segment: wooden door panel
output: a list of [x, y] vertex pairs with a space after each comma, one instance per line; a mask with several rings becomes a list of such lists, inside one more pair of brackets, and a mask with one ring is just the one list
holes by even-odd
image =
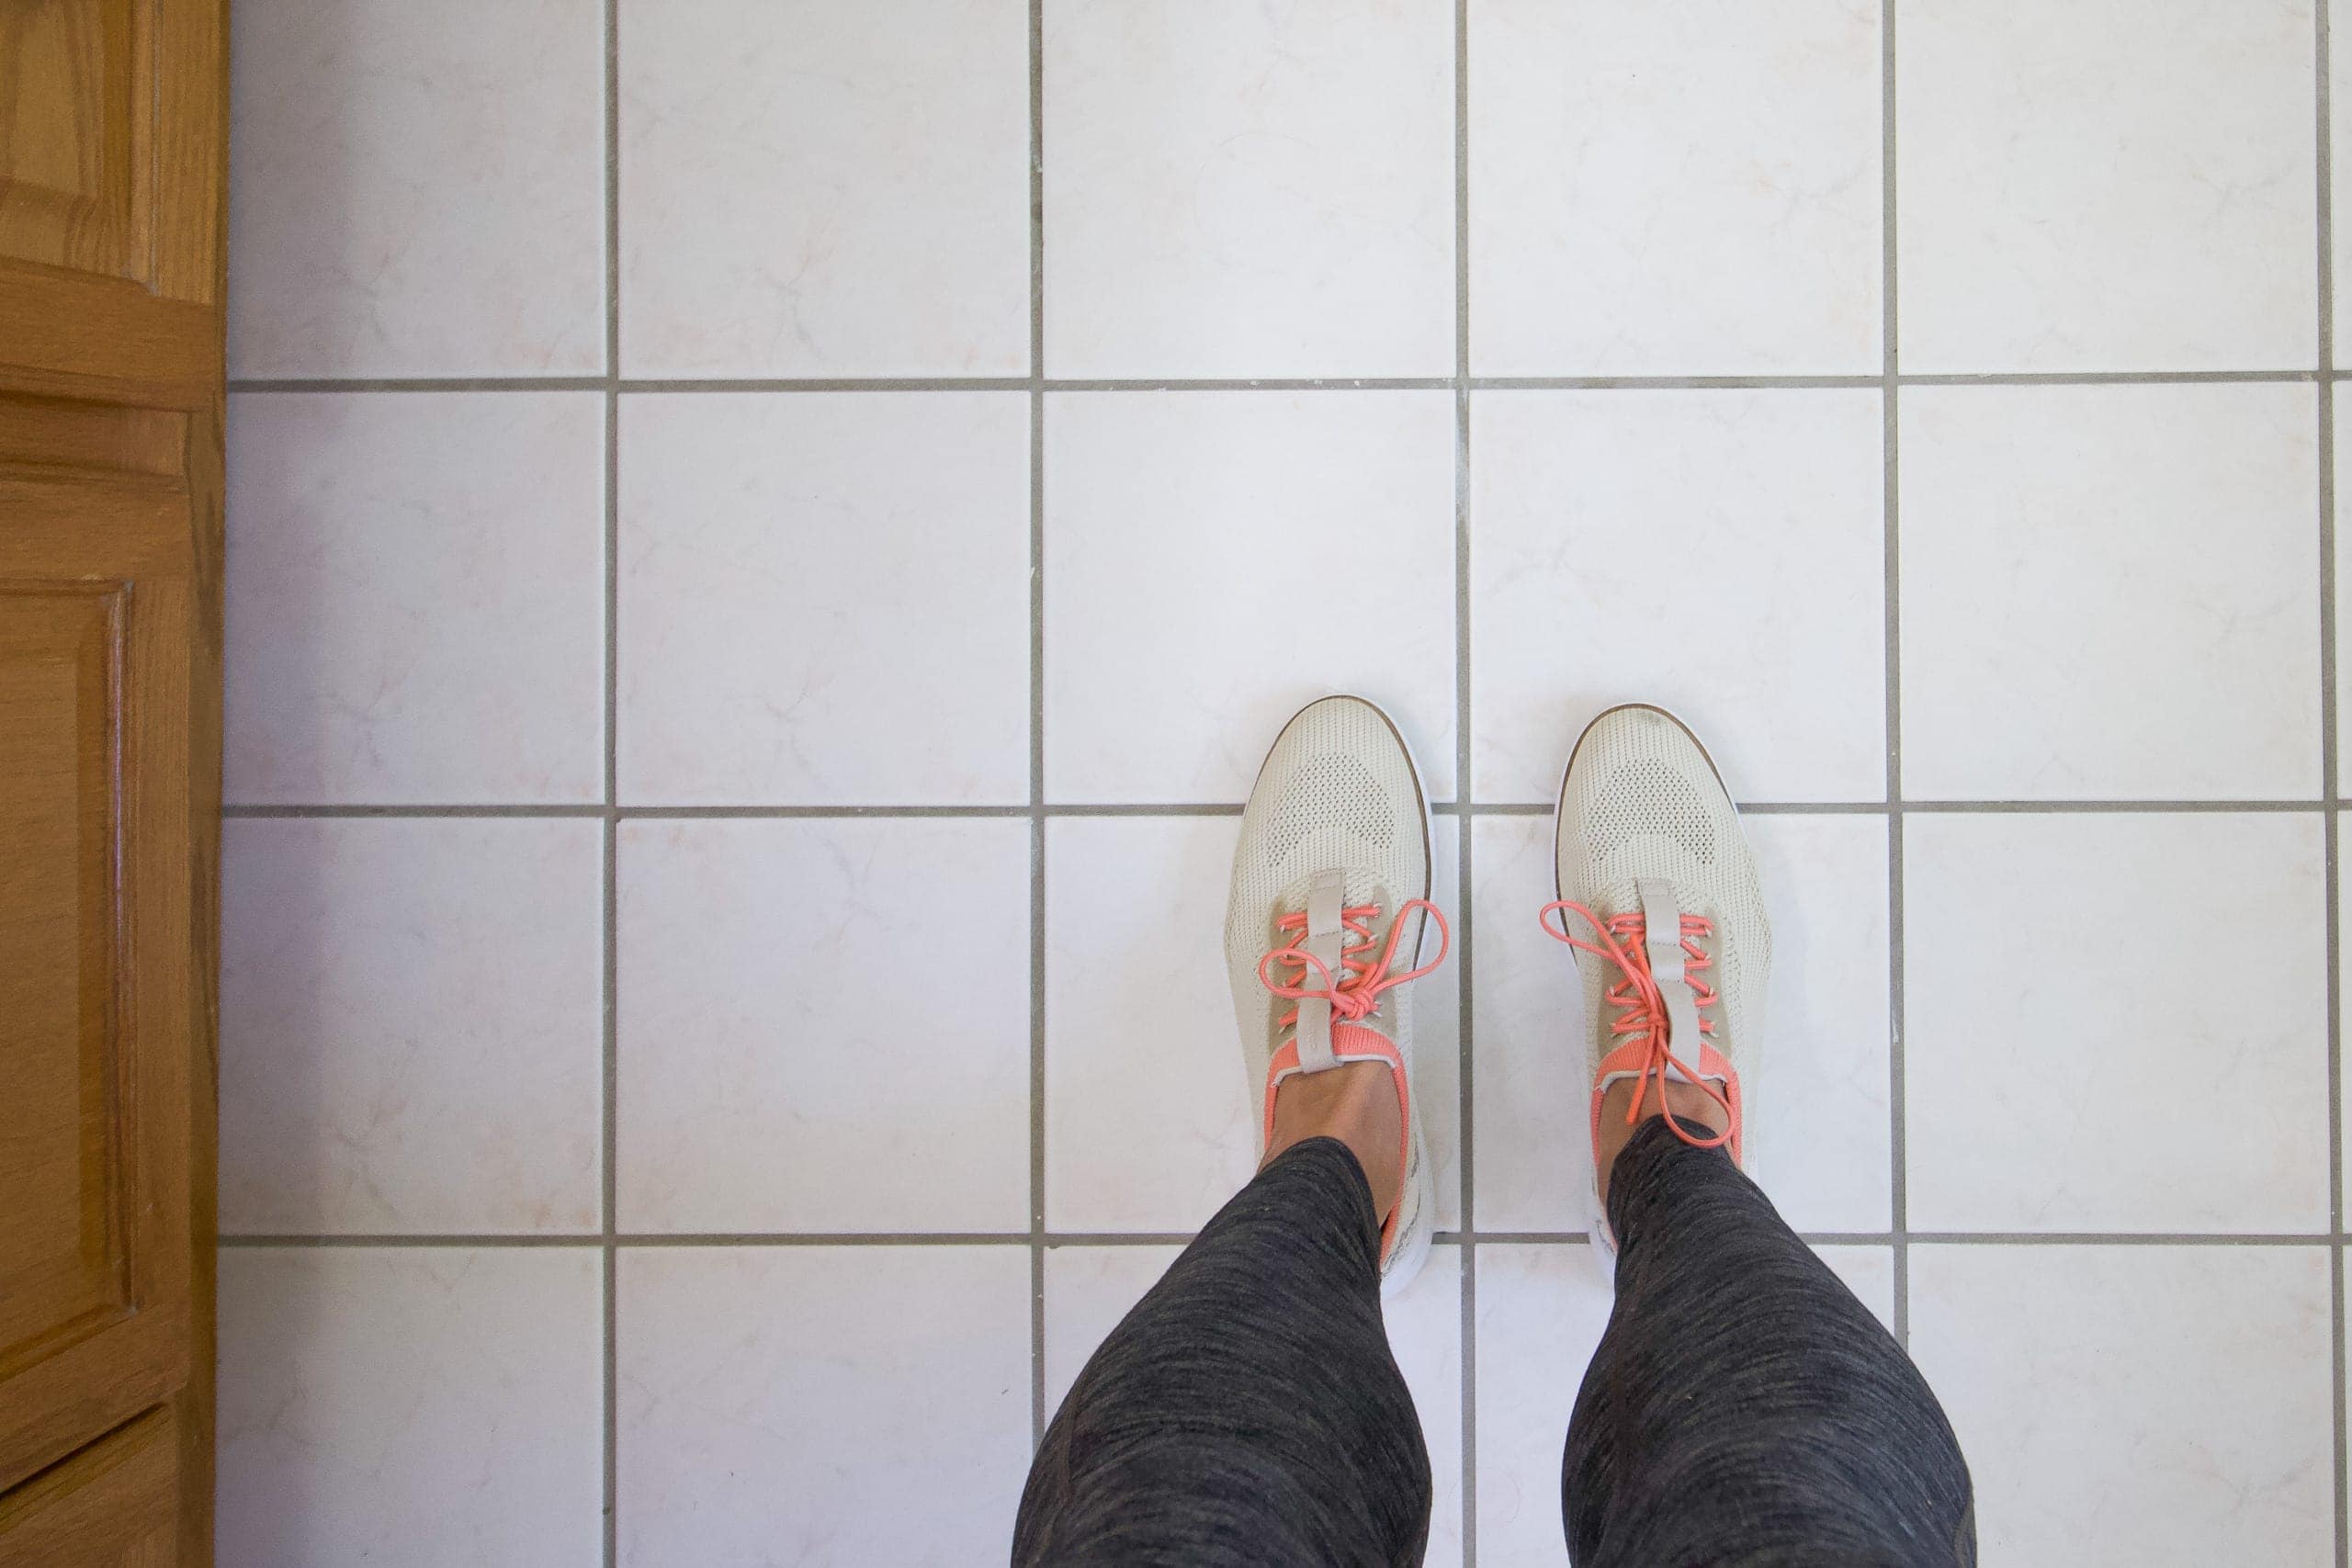
[[175, 1417], [167, 1408], [159, 1410], [74, 1455], [16, 1491], [0, 1497], [0, 1568], [162, 1568], [175, 1562], [182, 1480]]
[[199, 408], [219, 398], [221, 357], [220, 284], [225, 85], [220, 0], [0, 0], [0, 370], [10, 387], [72, 396], [103, 387], [153, 406]]
[[[194, 840], [189, 792], [196, 512], [185, 481], [96, 464], [13, 461], [0, 455], [0, 1189], [24, 1198], [0, 1208], [0, 1487], [12, 1483], [175, 1391], [190, 1360], [192, 1064], [187, 1057], [204, 990], [194, 971]], [[70, 408], [52, 407], [0, 426], [55, 433], [74, 423]], [[102, 449], [122, 433], [112, 415], [84, 432], [83, 447]]]
[[119, 584], [0, 583], [0, 730], [11, 742], [0, 758], [0, 1068], [12, 1090], [0, 1103], [0, 1170], [6, 1170], [11, 1201], [0, 1213], [0, 1257], [7, 1260], [8, 1289], [0, 1294], [0, 1378], [126, 1314], [131, 1308], [122, 1218], [128, 1183], [121, 1136], [128, 1060], [119, 1050], [116, 998], [123, 981], [112, 897], [119, 845], [117, 773], [123, 592]]
[[209, 1562], [212, 1228], [218, 866], [221, 387], [226, 81], [224, 0], [0, 0], [0, 1568], [22, 1562], [153, 1567]]
[[88, 274], [151, 281], [153, 51], [152, 6], [141, 0], [11, 0], [0, 8], [0, 256]]

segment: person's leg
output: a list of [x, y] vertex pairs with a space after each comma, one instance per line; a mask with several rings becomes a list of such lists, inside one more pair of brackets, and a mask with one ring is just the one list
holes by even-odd
[[1563, 784], [1555, 855], [1559, 897], [1543, 911], [1547, 931], [1574, 948], [1584, 984], [1598, 1247], [1617, 1248], [1615, 1311], [1577, 1401], [1563, 1462], [1563, 1511], [1571, 1553], [1579, 1568], [1681, 1568], [1729, 1564], [1848, 1568], [1973, 1562], [1968, 1471], [1936, 1400], [1893, 1337], [1790, 1229], [1746, 1174], [1749, 1107], [1741, 1078], [1753, 1070], [1773, 943], [1761, 886], [1731, 794], [1699, 739], [1670, 713], [1634, 704], [1601, 714], [1577, 742]]
[[1430, 1506], [1430, 1464], [1411, 1399], [1389, 1349], [1380, 1310], [1379, 1221], [1364, 1172], [1344, 1144], [1316, 1136], [1281, 1152], [1216, 1217], [1096, 1351], [1048, 1427], [1022, 1496], [1012, 1555], [1014, 1564], [1408, 1564], [1420, 1562]]
[[1610, 1172], [1608, 1216], [1619, 1243], [1616, 1308], [1578, 1395], [1563, 1460], [1563, 1509], [1571, 1556], [1579, 1568], [1673, 1568], [1702, 1564], [1969, 1565], [1975, 1560], [1971, 1484], [1965, 1462], [1937, 1400], [1893, 1336], [1777, 1214], [1768, 1199], [1721, 1149], [1693, 1146], [1654, 1115], [1632, 1134]]
[[[1012, 1556], [1016, 1564], [1408, 1564], [1420, 1562], [1431, 1504], [1429, 1461], [1410, 1395], [1390, 1352], [1380, 1312], [1383, 1289], [1401, 1289], [1426, 1255], [1436, 1205], [1412, 1085], [1409, 984], [1443, 958], [1444, 921], [1430, 903], [1426, 800], [1401, 737], [1374, 706], [1336, 696], [1307, 705], [1284, 727], [1261, 770], [1241, 819], [1225, 939], [1248, 1078], [1264, 1108], [1261, 1168], [1094, 1353], [1048, 1427], [1023, 1495]], [[1424, 935], [1439, 939], [1439, 958], [1418, 964]]]

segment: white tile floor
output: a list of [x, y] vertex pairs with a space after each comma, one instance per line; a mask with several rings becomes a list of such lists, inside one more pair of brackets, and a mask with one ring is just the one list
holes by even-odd
[[1390, 1325], [1433, 1448], [1436, 1563], [1557, 1563], [1560, 1429], [1607, 1306], [1587, 1250], [1570, 969], [1532, 921], [1549, 882], [1547, 806], [1567, 741], [1608, 701], [1661, 697], [1701, 724], [1748, 802], [1781, 936], [1758, 1140], [1767, 1185], [1922, 1360], [1975, 1461], [1988, 1562], [2342, 1563], [2346, 1554], [2337, 740], [2335, 295], [2330, 167], [2352, 156], [2352, 67], [2309, 0], [243, 0], [236, 9], [223, 1058], [221, 1560], [241, 1564], [969, 1563], [1001, 1557], [1031, 1437], [1091, 1348], [1251, 1163], [1216, 936], [1235, 807], [1278, 720], [1324, 688], [1359, 688], [1399, 715], [1440, 799], [1438, 884], [1463, 942], [1420, 996], [1444, 1239]]

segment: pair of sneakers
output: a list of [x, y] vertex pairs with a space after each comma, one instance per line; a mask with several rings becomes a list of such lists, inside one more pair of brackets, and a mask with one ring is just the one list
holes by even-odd
[[[1272, 1137], [1277, 1092], [1292, 1077], [1367, 1061], [1387, 1066], [1402, 1109], [1401, 1191], [1374, 1197], [1390, 1207], [1380, 1241], [1384, 1291], [1401, 1290], [1425, 1260], [1434, 1227], [1434, 1190], [1415, 1088], [1410, 985], [1443, 962], [1450, 932], [1430, 893], [1429, 803], [1408, 748], [1386, 715], [1362, 698], [1333, 695], [1301, 709], [1272, 744], [1243, 813], [1225, 932], [1234, 998], [1252, 1089], [1262, 1093], [1261, 1140]], [[1752, 857], [1720, 774], [1694, 735], [1664, 709], [1638, 705], [1612, 708], [1591, 722], [1570, 754], [1559, 799], [1555, 832], [1556, 899], [1538, 913], [1546, 931], [1573, 948], [1581, 973], [1595, 1146], [1604, 1095], [1619, 1082], [1632, 1082], [1634, 1116], [1672, 1081], [1694, 1084], [1723, 1111], [1724, 1132], [1668, 1118], [1679, 1136], [1703, 1146], [1724, 1146], [1745, 1168], [1753, 1156], [1741, 1073], [1754, 1073], [1771, 942]], [[1593, 1236], [1612, 1247], [1594, 1168]]]

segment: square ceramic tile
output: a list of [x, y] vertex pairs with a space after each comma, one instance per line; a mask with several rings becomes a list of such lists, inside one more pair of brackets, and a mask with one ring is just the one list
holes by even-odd
[[1447, 816], [1433, 818], [1431, 825], [1431, 898], [1450, 923], [1450, 944], [1441, 966], [1413, 987], [1416, 1093], [1422, 1102], [1424, 1137], [1437, 1188], [1436, 1227], [1444, 1231], [1461, 1226], [1461, 979], [1467, 946], [1462, 914], [1464, 905], [1460, 866], [1464, 818]]
[[1553, 803], [1570, 746], [1589, 718], [1613, 703], [1637, 698], [1670, 705], [1705, 736], [1736, 795], [1762, 800], [1878, 800], [1885, 795], [1883, 422], [1876, 390], [1484, 391], [1473, 400], [1471, 573], [1475, 795], [1481, 800]]
[[601, 398], [592, 393], [397, 393], [243, 395], [232, 399], [229, 432], [225, 788], [231, 802], [280, 804], [580, 804], [602, 799], [604, 626], [603, 432]]
[[624, 800], [671, 804], [1017, 804], [1029, 795], [1029, 402], [1023, 393], [858, 393], [829, 394], [648, 394], [623, 400], [620, 466], [619, 783]]
[[243, 0], [232, 14], [229, 314], [231, 374], [251, 378], [601, 374], [605, 367], [604, 24], [600, 0], [505, 0], [490, 6], [456, 0]]
[[[2352, 55], [2336, 41], [2352, 36], [2352, 14], [2347, 14], [2346, 0], [2327, 0], [2331, 44], [2329, 49], [2331, 163], [2331, 213], [2337, 216], [2335, 233], [2344, 236], [2352, 226], [2343, 223], [2340, 217], [2352, 195], [2344, 172], [2352, 165], [2352, 118], [2335, 107], [2352, 102]], [[2347, 255], [2344, 238], [2336, 238], [2331, 244], [2334, 297], [2352, 300], [2352, 255]], [[2334, 362], [2341, 366], [2346, 360], [2346, 333], [2341, 326], [2335, 327]]]
[[[1886, 827], [1881, 818], [1749, 817], [1745, 826], [1757, 853], [1774, 927], [1775, 951], [1756, 1098], [1755, 1174], [1791, 1224], [1805, 1231], [1874, 1231], [1890, 1223], [1890, 1154]], [[1538, 931], [1536, 911], [1554, 896], [1553, 825], [1548, 818], [1487, 817], [1477, 819], [1472, 857], [1476, 941], [1474, 1066], [1476, 1223], [1483, 1231], [1583, 1231], [1590, 1224], [1589, 1091], [1579, 987], [1570, 950]]]
[[[1223, 817], [1055, 818], [1046, 830], [1046, 1224], [1057, 1232], [1125, 1231], [1192, 1233], [1247, 1182], [1258, 1161], [1257, 1089], [1246, 1082], [1222, 941], [1237, 823]], [[1415, 1070], [1443, 1229], [1459, 1224], [1458, 989], [1439, 984], [1455, 960], [1414, 987]], [[1453, 818], [1441, 818], [1432, 852], [1434, 897], [1450, 914], [1453, 899]]]
[[1159, 1279], [1182, 1250], [1180, 1247], [1155, 1244], [1130, 1246], [1068, 1246], [1052, 1247], [1046, 1252], [1044, 1298], [1044, 1397], [1049, 1421], [1100, 1345]]
[[1485, 816], [1473, 821], [1470, 895], [1476, 955], [1473, 976], [1474, 1219], [1481, 1231], [1582, 1232], [1590, 1221], [1591, 1145], [1582, 1026], [1576, 1021], [1581, 991], [1570, 950], [1541, 933], [1536, 912], [1555, 896], [1554, 833], [1550, 818]]
[[1905, 828], [1906, 1116], [1909, 1223], [1917, 1230], [2177, 1232], [2324, 1232], [2329, 1224], [2324, 857], [2318, 814], [1909, 817]]
[[1029, 824], [1013, 820], [624, 821], [619, 832], [618, 1195], [622, 1229], [695, 1232], [1025, 1230], [1029, 1215]]
[[1456, 1568], [1463, 1559], [1462, 1529], [1464, 1517], [1462, 1382], [1463, 1378], [1462, 1261], [1458, 1247], [1433, 1246], [1420, 1274], [1396, 1298], [1384, 1300], [1383, 1312], [1392, 1350], [1412, 1395], [1430, 1461], [1433, 1482], [1431, 1516], [1424, 1568]]
[[232, 819], [222, 825], [220, 1224], [233, 1233], [368, 1234], [598, 1230], [602, 1124], [602, 828], [596, 821]]
[[1476, 1374], [1477, 1559], [1484, 1564], [1555, 1564], [1566, 1562], [1561, 1506], [1561, 1474], [1567, 1423], [1588, 1365], [1608, 1324], [1614, 1295], [1585, 1246], [1483, 1245], [1477, 1247]]
[[[1460, 1562], [1462, 1516], [1460, 1249], [1442, 1244], [1432, 1248], [1422, 1272], [1403, 1294], [1383, 1303], [1393, 1353], [1413, 1395], [1431, 1464], [1434, 1492], [1427, 1562], [1433, 1568]], [[1171, 1246], [1054, 1247], [1046, 1255], [1046, 1396], [1048, 1414], [1057, 1409], [1094, 1350], [1165, 1271], [1180, 1251]]]
[[865, 0], [850, 6], [812, 0], [619, 0], [621, 364], [630, 376], [954, 376], [1027, 374], [1030, 333], [1028, 26], [1023, 0], [973, 0], [944, 8], [922, 0]]
[[1453, 7], [1442, 0], [1300, 0], [1272, 7], [1248, 0], [1047, 0], [1044, 7], [1044, 239], [1046, 366], [1057, 377], [1274, 377], [1446, 376], [1454, 372]]
[[2096, 371], [2311, 367], [2316, 359], [2313, 22], [2309, 0], [2165, 0], [2162, 5], [2052, 6], [2032, 0], [1905, 0], [1896, 39], [1901, 365], [1905, 371]]
[[2338, 398], [2335, 403], [2335, 536], [2337, 545], [2333, 581], [2323, 588], [2331, 594], [2335, 614], [2335, 668], [2336, 707], [2336, 764], [2340, 795], [2346, 759], [2352, 754], [2343, 739], [2352, 728], [2352, 683], [2346, 673], [2352, 666], [2352, 640], [2344, 634], [2346, 606], [2352, 597], [2344, 591], [2346, 582], [2352, 580], [2352, 564], [2346, 561], [2346, 541], [2352, 541], [2352, 490], [2347, 490], [2346, 478], [2352, 475], [2352, 461], [2347, 461], [2346, 442], [2352, 437], [2352, 399]]
[[603, 1494], [602, 1261], [594, 1248], [228, 1248], [219, 1257], [218, 1561], [245, 1568], [307, 1568], [328, 1562], [433, 1568], [457, 1562], [494, 1562], [522, 1568], [576, 1568], [601, 1553]]
[[1893, 1332], [1894, 1322], [1894, 1264], [1891, 1247], [1833, 1245], [1815, 1247], [1815, 1251], [1856, 1296]]
[[1901, 406], [1902, 660], [1905, 793], [1922, 798], [2312, 798], [2319, 792], [2319, 600], [2315, 393], [2304, 385], [2196, 385], [1922, 388], [1905, 390]]
[[1635, 6], [1476, 0], [1469, 6], [1471, 357], [1478, 375], [1877, 373], [1883, 356], [1880, 0], [1791, 0], [1762, 9], [1733, 0], [1678, 0]]
[[1122, 392], [1053, 395], [1046, 400], [1045, 760], [1048, 798], [1069, 801], [1241, 802], [1279, 727], [1303, 704], [1334, 691], [1354, 691], [1385, 706], [1411, 744], [1432, 798], [1451, 799], [1454, 785], [1454, 408], [1447, 391], [1251, 392]]
[[[1549, 1564], [1566, 1562], [1561, 1506], [1562, 1469], [1568, 1423], [1587, 1371], [1609, 1324], [1615, 1298], [1600, 1260], [1582, 1243], [1532, 1245], [1485, 1243], [1476, 1250], [1476, 1467], [1477, 1557], [1482, 1563]], [[1886, 1247], [1834, 1247], [1818, 1249], [1824, 1259], [1883, 1322], [1893, 1317], [1893, 1263]]]
[[619, 1255], [617, 1314], [618, 1562], [628, 1568], [693, 1562], [788, 1562], [816, 1568], [974, 1563], [1003, 1555], [1031, 1450], [1030, 1257], [1025, 1247], [844, 1247], [628, 1248]]
[[1757, 860], [1772, 926], [1773, 948], [1765, 1023], [1750, 1105], [1754, 1173], [1791, 1224], [1806, 1232], [1878, 1232], [1890, 1224], [1892, 1178], [1888, 824], [1881, 816], [1749, 816], [1744, 825]]
[[1232, 817], [1056, 818], [1046, 830], [1045, 1212], [1049, 1230], [1193, 1233], [1250, 1179], [1259, 1150], [1250, 1085], [1247, 1085], [1224, 958], [1222, 930], [1237, 824]]
[[2335, 1539], [2329, 1253], [2324, 1247], [1914, 1247], [1910, 1252], [1912, 1351], [1944, 1404], [1973, 1471], [1980, 1541], [1986, 1562], [2105, 1564], [2169, 1562], [2326, 1563]]

